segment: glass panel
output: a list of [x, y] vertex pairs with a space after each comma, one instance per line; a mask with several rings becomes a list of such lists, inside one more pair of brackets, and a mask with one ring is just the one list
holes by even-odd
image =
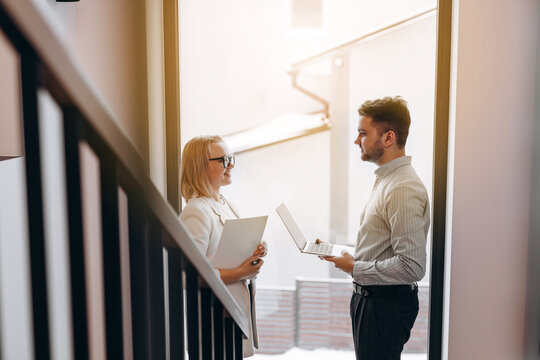
[[39, 122], [42, 169], [43, 203], [47, 276], [51, 346], [51, 358], [68, 359], [73, 358], [72, 330], [71, 295], [68, 231], [68, 215], [67, 208], [64, 145], [63, 116], [61, 110], [47, 91], [42, 88], [38, 93]]
[[81, 185], [82, 195], [83, 230], [86, 284], [87, 302], [89, 360], [106, 359], [105, 319], [103, 262], [101, 210], [100, 165], [99, 159], [87, 143], [83, 142], [79, 144], [80, 152]]
[[33, 359], [34, 352], [32, 314], [29, 253], [26, 178], [24, 157], [0, 162], [0, 292], [2, 296], [0, 300], [1, 343], [1, 359]]
[[[232, 184], [221, 188], [221, 192], [238, 207], [242, 216], [270, 215], [264, 237], [269, 245], [269, 252], [257, 281], [257, 310], [260, 344], [256, 358], [292, 359], [303, 358], [354, 358], [348, 302], [352, 291], [350, 277], [314, 256], [301, 254], [273, 209], [282, 202], [286, 203], [308, 241], [320, 238], [338, 244], [355, 244], [360, 216], [374, 183], [376, 165], [360, 160], [360, 150], [353, 143], [357, 135], [358, 117], [357, 109], [365, 100], [400, 95], [408, 102], [412, 123], [406, 149], [431, 198], [432, 174], [436, 39], [436, 0], [406, 2], [395, 0], [376, 2], [322, 2], [323, 30], [300, 32], [289, 27], [292, 1], [272, 2], [257, 1], [216, 4], [207, 0], [181, 0], [180, 4], [181, 120], [182, 145], [196, 135], [215, 134], [231, 139], [232, 152], [240, 134], [246, 135], [248, 129], [267, 129], [279, 119], [289, 119], [279, 125], [280, 132], [299, 125], [291, 114], [320, 114], [326, 100], [329, 104], [329, 128], [304, 136], [287, 136], [288, 140], [267, 146], [271, 132], [259, 131], [241, 141], [244, 145], [231, 172]], [[427, 350], [429, 258], [426, 277], [419, 283], [420, 311], [410, 338], [404, 349], [404, 359], [425, 359]], [[296, 61], [313, 55], [328, 47], [341, 44], [430, 9], [426, 14], [352, 46], [346, 46], [305, 66], [296, 67], [298, 89], [291, 85], [290, 68]]]

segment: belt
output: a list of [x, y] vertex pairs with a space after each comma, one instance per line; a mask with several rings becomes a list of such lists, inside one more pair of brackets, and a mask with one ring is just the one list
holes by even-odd
[[396, 297], [403, 296], [407, 295], [416, 291], [418, 287], [416, 283], [408, 285], [368, 285], [364, 286], [357, 283], [353, 281], [353, 291], [365, 297], [369, 296], [380, 297]]

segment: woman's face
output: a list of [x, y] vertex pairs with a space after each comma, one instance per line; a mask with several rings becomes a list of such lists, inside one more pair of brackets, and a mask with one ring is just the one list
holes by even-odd
[[[218, 160], [209, 161], [208, 175], [210, 183], [213, 189], [218, 193], [221, 186], [228, 185], [232, 182], [231, 177], [231, 171], [234, 167], [234, 164], [231, 163], [227, 168], [225, 168], [222, 161]], [[210, 158], [212, 159], [219, 158], [225, 155], [229, 155], [229, 150], [226, 144], [221, 142], [210, 144]]]

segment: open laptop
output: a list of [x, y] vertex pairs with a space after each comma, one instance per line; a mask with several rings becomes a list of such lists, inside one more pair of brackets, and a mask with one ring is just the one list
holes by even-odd
[[290, 213], [286, 206], [282, 203], [275, 209], [300, 251], [304, 253], [322, 256], [340, 256], [343, 250], [344, 250], [354, 255], [354, 247], [325, 243], [318, 244], [314, 242], [308, 242]]

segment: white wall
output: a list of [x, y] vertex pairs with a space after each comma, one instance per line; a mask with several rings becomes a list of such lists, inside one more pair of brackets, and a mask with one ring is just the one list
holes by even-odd
[[[97, 90], [115, 115], [119, 123], [123, 127], [144, 160], [148, 161], [148, 97], [147, 60], [149, 60], [151, 66], [155, 64], [153, 58], [147, 59], [146, 44], [146, 9], [144, 0], [120, 0], [110, 1], [104, 0], [69, 2], [57, 2], [53, 0], [35, 0], [46, 13], [53, 19], [55, 26], [77, 65], [82, 69], [88, 80]], [[149, 41], [156, 39], [150, 30]], [[151, 115], [156, 116], [156, 110], [153, 106]], [[151, 90], [156, 90], [151, 79]], [[149, 15], [149, 20], [152, 25], [153, 16]]]
[[454, 170], [449, 173], [451, 221], [449, 225], [452, 237], [448, 245], [451, 250], [448, 309], [448, 359], [520, 359], [523, 354], [529, 218], [532, 130], [534, 105], [534, 83], [538, 4], [531, 0], [479, 0], [475, 1], [456, 1], [457, 36], [453, 38], [456, 56], [453, 60], [452, 125], [454, 152], [450, 155]]
[[0, 295], [0, 314], [1, 326], [0, 330], [2, 347], [0, 357], [4, 359], [15, 359], [27, 360], [34, 359], [32, 310], [30, 282], [30, 272], [27, 221], [25, 163], [24, 157], [0, 162]]
[[21, 116], [20, 108], [19, 77], [19, 58], [17, 53], [3, 32], [0, 30], [0, 68], [2, 72], [0, 86], [0, 129], [3, 129], [0, 133], [0, 157], [13, 156], [18, 156], [22, 155], [22, 129], [20, 120]]

